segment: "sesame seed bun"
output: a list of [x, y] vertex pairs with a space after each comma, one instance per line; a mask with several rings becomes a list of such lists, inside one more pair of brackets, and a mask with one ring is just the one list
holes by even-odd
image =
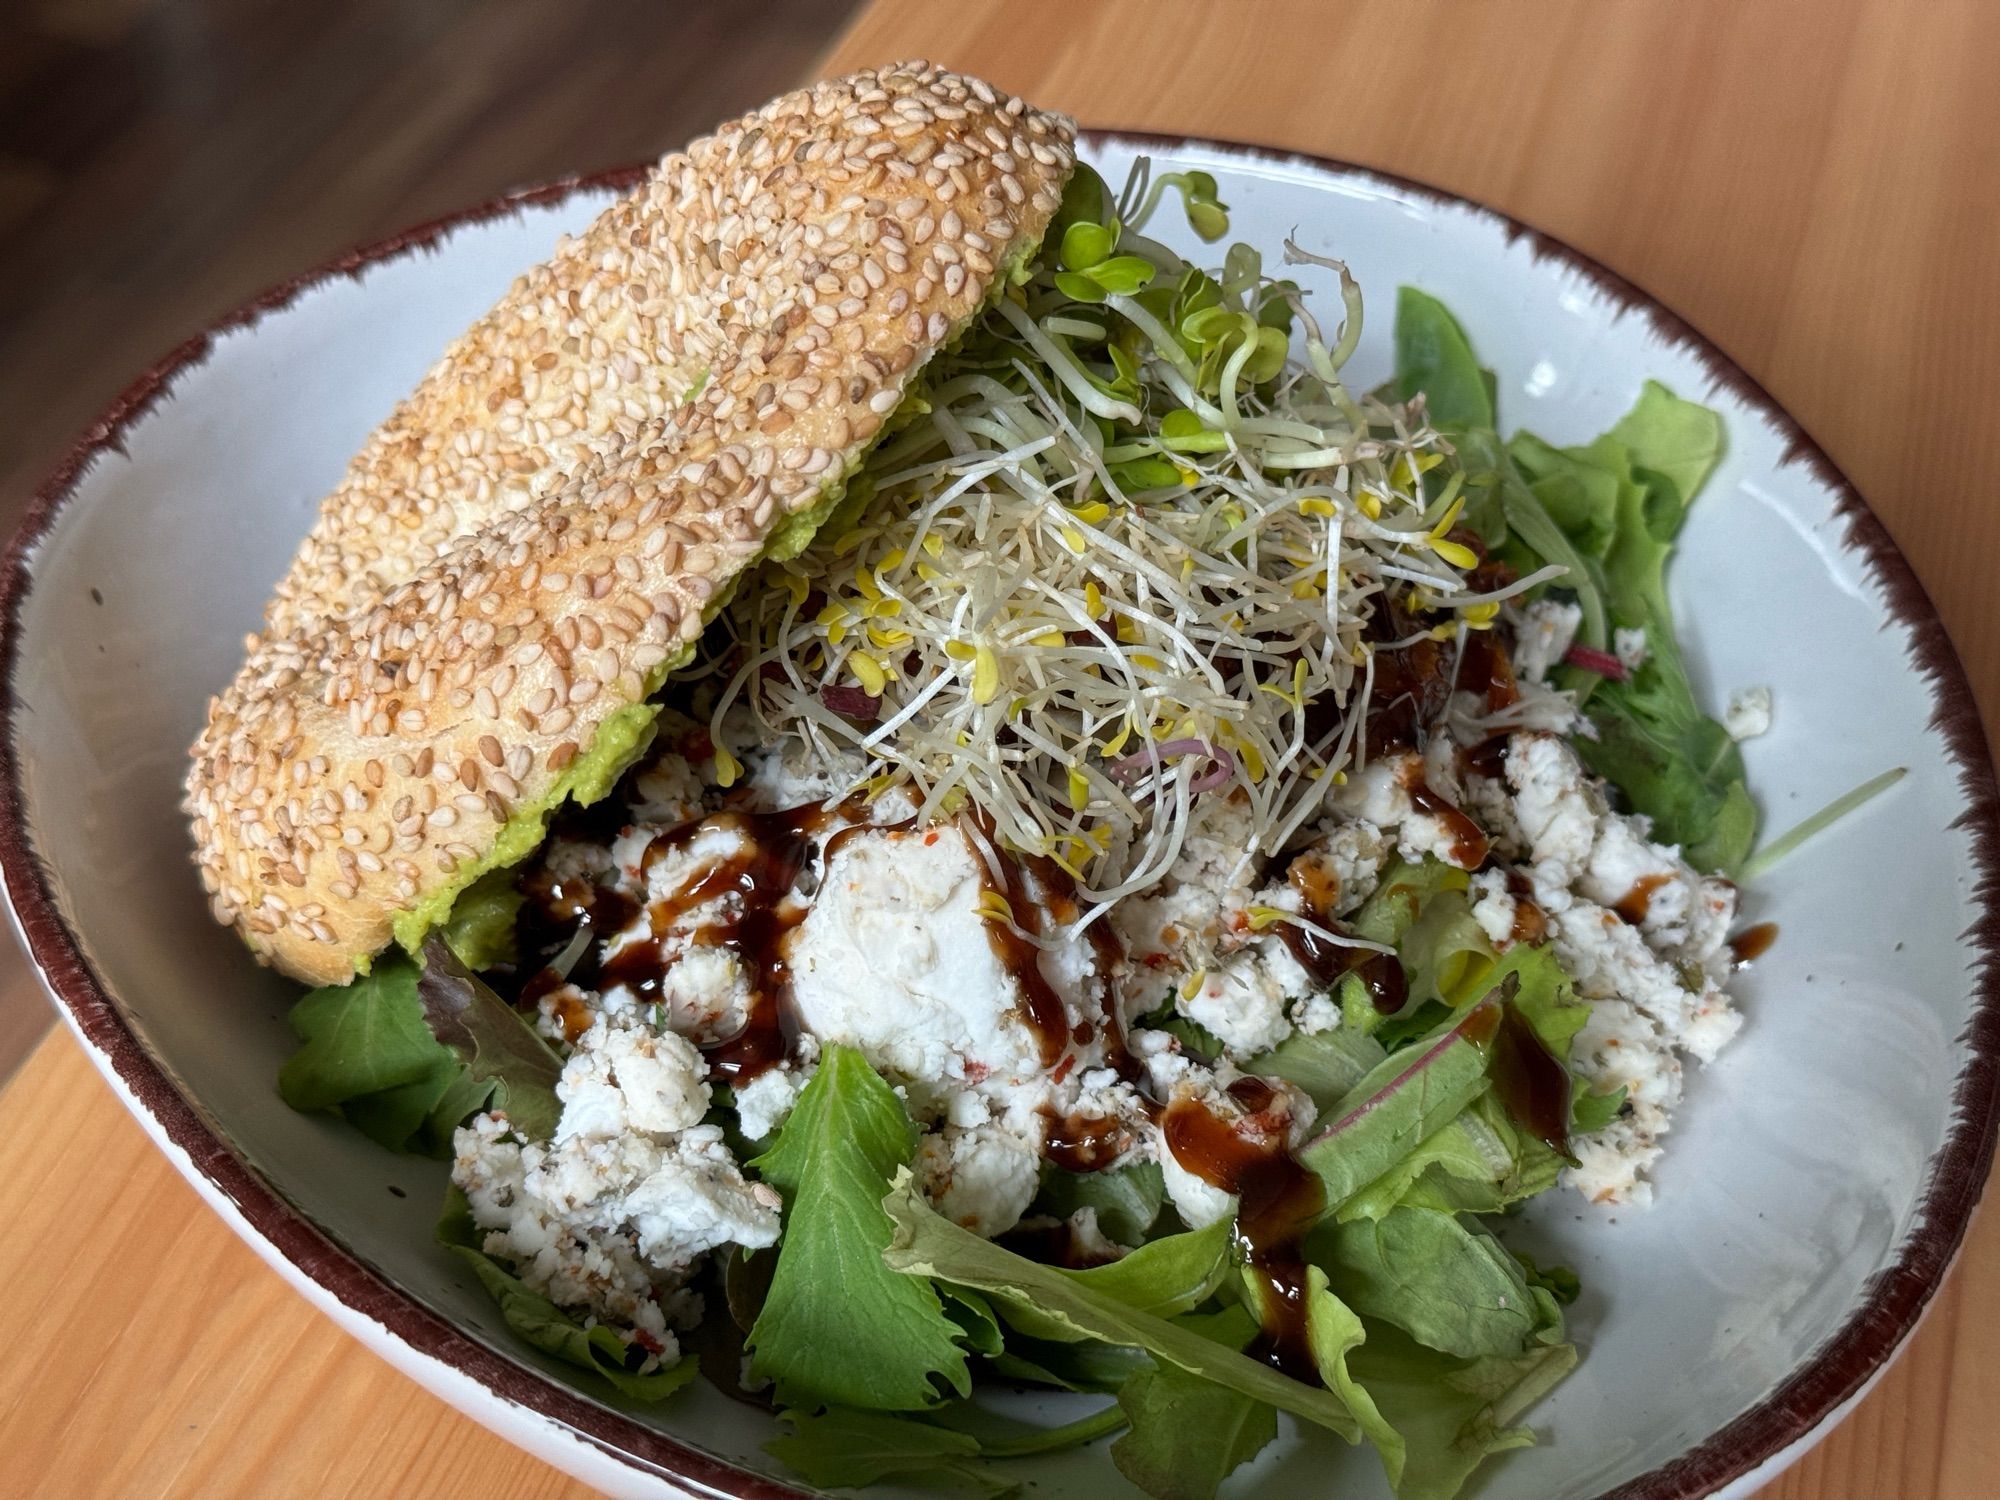
[[523, 279], [447, 355], [358, 455], [297, 556], [238, 677], [211, 705], [186, 786], [198, 863], [216, 920], [235, 926], [258, 957], [303, 982], [336, 984], [485, 871], [523, 858], [563, 799], [601, 795], [611, 772], [650, 734], [648, 697], [681, 660], [738, 575], [768, 551], [802, 547], [920, 370], [1041, 240], [1073, 164], [1073, 127], [978, 82], [914, 62], [793, 92], [661, 161], [643, 185]]

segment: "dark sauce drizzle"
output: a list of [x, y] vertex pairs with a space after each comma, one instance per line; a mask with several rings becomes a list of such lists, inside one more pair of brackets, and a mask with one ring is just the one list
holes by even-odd
[[[600, 958], [601, 941], [629, 924], [643, 908], [628, 896], [588, 883], [557, 882], [544, 870], [536, 870], [521, 883], [526, 899], [518, 931], [522, 953], [544, 956], [563, 947], [581, 924], [591, 928], [593, 939], [568, 976], [570, 982], [592, 990], [624, 985], [643, 1001], [658, 996], [681, 950], [689, 945], [727, 948], [737, 954], [751, 976], [751, 1000], [745, 1024], [732, 1036], [702, 1048], [712, 1077], [734, 1084], [748, 1081], [792, 1055], [799, 1031], [791, 1002], [787, 939], [806, 914], [806, 903], [791, 898], [810, 868], [825, 866], [843, 838], [865, 825], [866, 803], [853, 799], [838, 805], [818, 803], [778, 812], [725, 811], [669, 829], [652, 840], [641, 857], [642, 876], [709, 827], [734, 828], [741, 845], [683, 889], [645, 907], [654, 934], [666, 934], [684, 914], [735, 896], [691, 935], [658, 936], [629, 944], [609, 959]], [[543, 968], [524, 986], [518, 1003], [530, 1007], [564, 982], [552, 968]], [[820, 853], [819, 836], [836, 823], [853, 824], [835, 831]], [[596, 828], [586, 836], [616, 836], [616, 828]]]
[[1023, 996], [1024, 1017], [1036, 1037], [1042, 1064], [1055, 1069], [1070, 1045], [1087, 1046], [1102, 1032], [1107, 1063], [1129, 1082], [1141, 1073], [1125, 1046], [1122, 1024], [1113, 989], [1113, 977], [1125, 961], [1123, 946], [1104, 920], [1094, 922], [1083, 935], [1094, 951], [1097, 978], [1095, 1015], [1071, 1024], [1067, 1006], [1042, 969], [1040, 940], [1056, 925], [1072, 924], [1082, 912], [1075, 880], [1048, 856], [1004, 850], [993, 837], [990, 823], [974, 825], [991, 859], [966, 834], [983, 889], [1004, 899], [1020, 932], [998, 920], [984, 923], [992, 950]]
[[[1301, 967], [1320, 986], [1330, 990], [1351, 974], [1361, 983], [1375, 1009], [1386, 1016], [1400, 1012], [1408, 1001], [1408, 980], [1399, 959], [1393, 954], [1331, 943], [1319, 933], [1293, 922], [1281, 922], [1273, 929]], [[1326, 893], [1312, 890], [1309, 881], [1299, 877], [1296, 866], [1289, 882], [1300, 892], [1306, 913], [1320, 926], [1330, 928], [1333, 924], [1327, 909]]]
[[1095, 1172], [1112, 1166], [1130, 1150], [1134, 1143], [1130, 1130], [1114, 1116], [1062, 1115], [1047, 1111], [1044, 1150], [1049, 1160], [1062, 1170], [1079, 1174]]
[[1768, 921], [1753, 925], [1729, 939], [1734, 968], [1748, 967], [1766, 953], [1779, 936], [1778, 924]]
[[1439, 820], [1445, 827], [1451, 839], [1450, 851], [1453, 863], [1464, 869], [1473, 869], [1484, 863], [1490, 850], [1489, 838], [1476, 822], [1429, 786], [1419, 764], [1412, 763], [1405, 773], [1404, 784], [1414, 808]]
[[1642, 924], [1649, 914], [1652, 897], [1658, 890], [1672, 881], [1674, 877], [1671, 873], [1661, 872], [1640, 877], [1626, 894], [1613, 907], [1619, 917], [1627, 923], [1636, 926]]
[[1510, 869], [1507, 874], [1508, 888], [1516, 903], [1510, 933], [1510, 943], [1524, 943], [1531, 946], [1544, 942], [1548, 938], [1549, 926], [1546, 914], [1532, 898], [1532, 884], [1519, 869]]
[[1498, 1007], [1497, 1025], [1491, 1038], [1490, 1070], [1496, 1096], [1510, 1116], [1565, 1158], [1570, 1157], [1569, 1132], [1572, 1104], [1573, 1078], [1568, 1068], [1553, 1054], [1513, 1003]]
[[[1308, 1337], [1307, 1306], [1308, 1280], [1301, 1242], [1326, 1205], [1320, 1178], [1301, 1165], [1288, 1149], [1284, 1122], [1276, 1121], [1269, 1133], [1246, 1135], [1240, 1128], [1246, 1121], [1225, 1121], [1193, 1099], [1180, 1099], [1166, 1110], [1162, 1122], [1166, 1142], [1180, 1166], [1212, 1185], [1239, 1196], [1236, 1236], [1246, 1262], [1262, 1284], [1261, 1333], [1249, 1352], [1292, 1377], [1316, 1384], [1320, 1380]], [[1265, 1080], [1248, 1076], [1230, 1085], [1229, 1093], [1255, 1117], [1271, 1108], [1276, 1094]]]

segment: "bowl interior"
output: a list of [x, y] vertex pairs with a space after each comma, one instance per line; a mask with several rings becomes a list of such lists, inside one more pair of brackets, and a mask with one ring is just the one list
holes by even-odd
[[[1585, 1361], [1532, 1419], [1548, 1441], [1493, 1466], [1484, 1496], [1590, 1495], [1665, 1465], [1762, 1401], [1842, 1327], [1918, 1225], [1920, 1196], [1949, 1127], [1976, 997], [1977, 864], [1960, 769], [1932, 722], [1937, 694], [1829, 488], [1750, 393], [1718, 382], [1698, 350], [1493, 216], [1357, 173], [1217, 147], [1146, 148], [1216, 174], [1239, 236], [1273, 247], [1284, 237], [1349, 260], [1370, 301], [1358, 372], [1364, 385], [1387, 373], [1394, 287], [1413, 282], [1446, 298], [1498, 374], [1503, 421], [1566, 442], [1594, 436], [1625, 410], [1649, 375], [1724, 412], [1730, 452], [1692, 514], [1672, 583], [1696, 680], [1715, 706], [1736, 686], [1772, 686], [1776, 727], [1746, 747], [1754, 791], [1774, 832], [1887, 766], [1911, 769], [1895, 792], [1826, 834], [1746, 895], [1744, 921], [1777, 920], [1782, 939], [1738, 985], [1747, 1028], [1716, 1065], [1693, 1076], [1650, 1210], [1604, 1212], [1569, 1194], [1540, 1203], [1509, 1232], [1523, 1249], [1576, 1266], [1587, 1290], [1573, 1314]], [[430, 1241], [444, 1167], [389, 1155], [333, 1122], [294, 1115], [274, 1094], [293, 987], [259, 968], [206, 915], [178, 805], [184, 751], [323, 493], [365, 436], [459, 330], [609, 196], [599, 189], [457, 228], [431, 248], [324, 280], [216, 342], [84, 475], [26, 560], [32, 580], [16, 624], [11, 731], [24, 815], [55, 900], [97, 978], [156, 1062], [256, 1173], [387, 1282], [514, 1359], [534, 1366], [467, 1275]], [[630, 1414], [716, 1455], [771, 1473], [764, 1418], [699, 1385], [658, 1412]], [[1327, 1453], [1288, 1439], [1232, 1482], [1325, 1485]], [[1097, 1452], [1047, 1461], [1042, 1494], [1086, 1493], [1110, 1472]], [[1372, 1457], [1335, 1457], [1343, 1494], [1378, 1492]], [[1093, 148], [1102, 171], [1119, 181], [1137, 146], [1109, 138]]]

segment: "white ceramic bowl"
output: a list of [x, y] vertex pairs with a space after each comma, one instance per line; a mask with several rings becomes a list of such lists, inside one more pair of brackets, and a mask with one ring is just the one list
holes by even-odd
[[[1359, 367], [1365, 383], [1385, 373], [1394, 287], [1411, 281], [1446, 298], [1499, 376], [1504, 421], [1565, 441], [1593, 436], [1626, 408], [1649, 375], [1723, 411], [1730, 453], [1694, 510], [1671, 581], [1694, 673], [1712, 701], [1735, 685], [1773, 686], [1777, 727], [1745, 748], [1755, 792], [1775, 829], [1887, 766], [1908, 765], [1908, 780], [1747, 893], [1746, 920], [1777, 919], [1783, 939], [1739, 985], [1748, 1026], [1719, 1064], [1692, 1079], [1650, 1211], [1599, 1212], [1561, 1195], [1539, 1204], [1521, 1232], [1538, 1252], [1574, 1264], [1588, 1289], [1573, 1318], [1587, 1357], [1533, 1419], [1548, 1441], [1491, 1467], [1480, 1495], [1678, 1497], [1747, 1488], [1804, 1447], [1887, 1363], [1945, 1273], [1987, 1175], [2000, 1073], [1996, 805], [1988, 753], [1962, 672], [1922, 591], [1879, 523], [1816, 446], [1744, 373], [1674, 316], [1593, 262], [1486, 209], [1354, 168], [1210, 144], [1098, 135], [1089, 153], [1114, 181], [1137, 151], [1215, 173], [1239, 234], [1272, 248], [1286, 235], [1349, 260], [1372, 301]], [[795, 1494], [760, 1448], [769, 1419], [699, 1384], [654, 1413], [578, 1387], [507, 1335], [489, 1301], [430, 1240], [443, 1166], [389, 1155], [334, 1122], [291, 1113], [273, 1092], [291, 991], [206, 918], [177, 801], [184, 751], [315, 507], [369, 429], [513, 276], [596, 212], [630, 173], [525, 193], [398, 237], [291, 283], [169, 356], [119, 400], [40, 493], [6, 560], [0, 855], [18, 925], [64, 1015], [139, 1120], [220, 1214], [321, 1308], [403, 1370], [497, 1430], [609, 1491]], [[1326, 1493], [1328, 1455], [1288, 1437], [1231, 1484], [1242, 1493]], [[1030, 1472], [1050, 1498], [1121, 1485], [1099, 1450], [1049, 1460]], [[1378, 1492], [1374, 1461], [1362, 1452], [1332, 1460], [1344, 1495]]]

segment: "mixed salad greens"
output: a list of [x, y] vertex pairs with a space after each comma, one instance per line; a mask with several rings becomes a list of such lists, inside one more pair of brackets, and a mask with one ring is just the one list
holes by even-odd
[[[1168, 191], [1206, 242], [1228, 230], [1214, 180], [1200, 171], [1136, 177], [1118, 197], [1083, 167], [1041, 256], [928, 376], [819, 544], [766, 570], [720, 623], [706, 669], [716, 722], [735, 703], [827, 756], [863, 755], [875, 787], [904, 787], [928, 818], [979, 812], [1008, 847], [1054, 860], [1080, 881], [1090, 919], [1173, 864], [1196, 797], [1234, 791], [1254, 801], [1273, 857], [1368, 753], [1381, 664], [1418, 641], [1456, 652], [1537, 597], [1574, 601], [1582, 626], [1557, 680], [1587, 711], [1575, 752], [1703, 872], [1739, 871], [1757, 825], [1735, 741], [1698, 706], [1676, 643], [1663, 579], [1677, 533], [1723, 447], [1719, 418], [1652, 383], [1611, 431], [1580, 447], [1500, 434], [1495, 381], [1441, 302], [1405, 287], [1396, 308], [1394, 380], [1374, 394], [1349, 393], [1339, 374], [1361, 335], [1361, 299], [1344, 267], [1288, 247], [1288, 260], [1334, 271], [1342, 326], [1324, 336], [1302, 289], [1241, 244], [1204, 272], [1142, 231]], [[856, 1047], [828, 1043], [794, 1110], [768, 1140], [742, 1141], [726, 1089], [711, 1111], [754, 1177], [783, 1195], [783, 1236], [774, 1249], [720, 1255], [699, 1275], [708, 1310], [693, 1351], [673, 1363], [544, 1297], [493, 1255], [455, 1188], [438, 1230], [523, 1339], [632, 1401], [661, 1401], [703, 1372], [784, 1418], [770, 1452], [817, 1486], [899, 1482], [1007, 1492], [1010, 1459], [1103, 1439], [1123, 1475], [1162, 1500], [1209, 1496], [1292, 1420], [1372, 1445], [1401, 1500], [1446, 1500], [1488, 1456], [1534, 1441], [1519, 1419], [1578, 1359], [1564, 1324], [1577, 1279], [1510, 1251], [1495, 1224], [1557, 1181], [1574, 1141], [1611, 1121], [1623, 1100], [1575, 1086], [1568, 1059], [1589, 1013], [1546, 942], [1495, 950], [1468, 915], [1465, 871], [1432, 859], [1397, 863], [1337, 932], [1274, 910], [1343, 949], [1391, 955], [1409, 998], [1386, 1014], [1354, 971], [1328, 986], [1343, 1021], [1239, 1062], [1242, 1075], [1293, 1084], [1318, 1106], [1318, 1126], [1284, 1168], [1292, 1247], [1280, 1265], [1244, 1226], [1281, 1188], [1247, 1185], [1236, 1218], [1190, 1229], [1175, 1215], [1155, 1161], [1078, 1173], [1047, 1164], [1031, 1215], [1058, 1222], [1087, 1207], [1123, 1256], [1077, 1270], [973, 1233], [935, 1211], [911, 1173], [920, 1134], [903, 1096]], [[333, 1111], [389, 1149], [444, 1155], [469, 1116], [499, 1110], [523, 1141], [555, 1133], [564, 1056], [502, 992], [545, 963], [566, 974], [579, 953], [522, 953], [514, 931], [520, 899], [505, 871], [466, 893], [443, 931], [345, 987], [309, 993], [291, 1015], [302, 1044], [278, 1080], [294, 1108]], [[1030, 1428], [972, 1398], [1011, 1384], [1098, 1399], [1067, 1427]], [[1167, 1031], [1194, 1058], [1224, 1050], [1168, 998], [1131, 1029]], [[974, 466], [986, 484], [980, 514], [953, 512]], [[1279, 1349], [1274, 1302], [1293, 1304], [1296, 1348]], [[1645, 632], [1637, 665], [1616, 651], [1620, 630]]]

